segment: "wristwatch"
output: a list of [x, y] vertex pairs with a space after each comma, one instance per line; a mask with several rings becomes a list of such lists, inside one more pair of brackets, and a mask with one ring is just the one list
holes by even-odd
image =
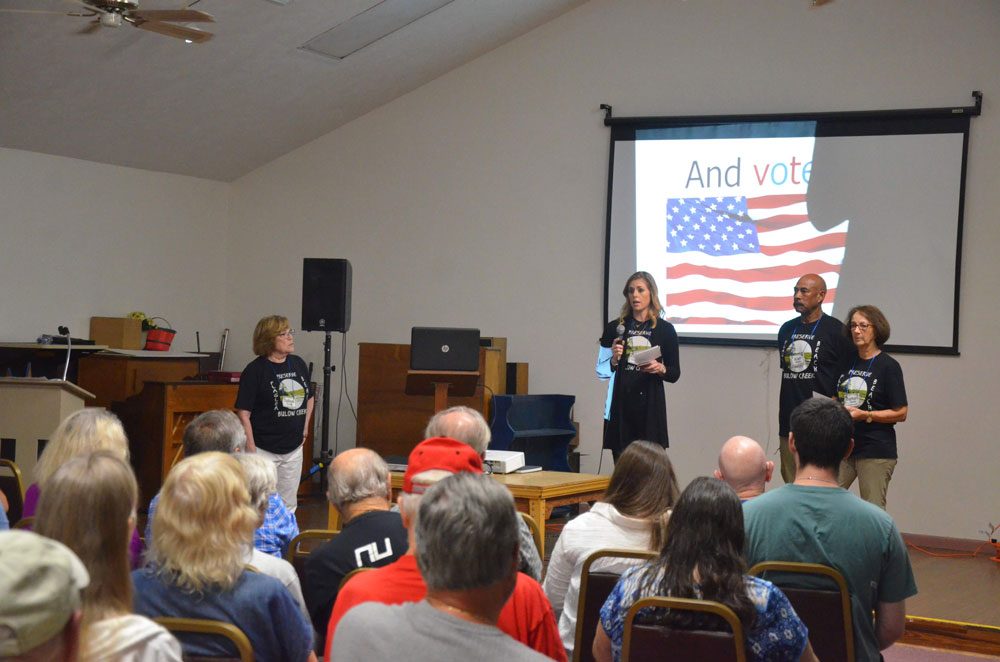
[[866, 423], [871, 424], [873, 421], [871, 412], [869, 412], [866, 419]]

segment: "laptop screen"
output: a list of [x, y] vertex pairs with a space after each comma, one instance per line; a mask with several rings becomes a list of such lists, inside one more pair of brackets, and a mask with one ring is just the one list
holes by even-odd
[[474, 372], [478, 370], [479, 364], [480, 330], [463, 328], [425, 327], [412, 327], [411, 332], [411, 370], [458, 371]]

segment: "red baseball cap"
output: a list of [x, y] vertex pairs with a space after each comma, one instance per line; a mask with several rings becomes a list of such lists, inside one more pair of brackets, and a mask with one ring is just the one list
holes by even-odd
[[433, 470], [441, 470], [453, 473], [468, 472], [476, 474], [483, 474], [482, 460], [472, 447], [464, 443], [448, 437], [434, 437], [420, 442], [410, 453], [403, 483], [403, 492], [413, 494], [413, 477], [426, 471]]

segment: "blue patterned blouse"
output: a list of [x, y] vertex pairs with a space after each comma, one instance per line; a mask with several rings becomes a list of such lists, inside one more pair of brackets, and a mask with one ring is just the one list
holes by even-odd
[[[780, 661], [798, 661], [804, 651], [808, 638], [808, 631], [795, 612], [785, 595], [770, 582], [755, 577], [745, 576], [748, 594], [757, 611], [757, 617], [753, 629], [745, 633], [748, 659], [761, 662]], [[625, 618], [631, 605], [639, 599], [653, 596], [640, 593], [640, 583], [649, 565], [628, 569], [618, 582], [602, 608], [600, 614], [601, 623], [612, 643], [613, 660], [620, 662], [624, 632]], [[643, 615], [653, 613], [651, 609], [641, 611]]]

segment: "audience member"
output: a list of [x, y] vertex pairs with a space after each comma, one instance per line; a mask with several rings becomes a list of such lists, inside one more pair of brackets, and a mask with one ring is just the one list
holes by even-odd
[[547, 660], [544, 656], [507, 636], [497, 626], [500, 615], [517, 582], [518, 553], [517, 516], [512, 497], [507, 489], [487, 477], [462, 473], [449, 476], [430, 488], [420, 499], [415, 536], [416, 562], [426, 583], [426, 597], [421, 601], [395, 605], [370, 603], [358, 606], [345, 616], [337, 631], [332, 660], [382, 660], [405, 659], [411, 662], [437, 662], [441, 660], [495, 660], [516, 661]]
[[[451, 474], [464, 472], [482, 474], [482, 460], [478, 453], [466, 444], [452, 439], [439, 437], [425, 440], [416, 446], [410, 455], [403, 483], [403, 491], [398, 500], [403, 523], [409, 533], [409, 547], [406, 554], [393, 563], [358, 575], [346, 583], [337, 596], [328, 626], [326, 652], [328, 659], [339, 620], [353, 607], [366, 602], [398, 604], [423, 600], [427, 591], [416, 557], [416, 525], [421, 496], [430, 485]], [[524, 573], [517, 573], [513, 594], [503, 606], [497, 625], [504, 633], [556, 660], [565, 660], [565, 651], [561, 645], [552, 610], [539, 584]], [[451, 543], [461, 559], [458, 563], [469, 568], [479, 567], [484, 561], [463, 539], [455, 538]], [[456, 509], [456, 517], [467, 519], [471, 527], [481, 514]], [[482, 544], [494, 545], [498, 542], [485, 537], [487, 528], [471, 528], [472, 532], [485, 536]]]
[[181, 662], [181, 650], [178, 641], [161, 626], [146, 618], [132, 613], [132, 588], [128, 552], [129, 541], [134, 530], [138, 488], [133, 471], [125, 461], [106, 451], [100, 451], [73, 458], [59, 468], [46, 482], [46, 488], [40, 499], [35, 529], [40, 534], [62, 543], [71, 549], [84, 564], [91, 579], [82, 596], [83, 610], [81, 660], [156, 660]]
[[[251, 505], [258, 514], [258, 528], [262, 524], [269, 504], [269, 496], [275, 493], [277, 486], [277, 473], [274, 463], [262, 456], [255, 453], [240, 453], [235, 455], [242, 467], [245, 475]], [[258, 571], [279, 580], [297, 602], [304, 616], [308, 619], [309, 615], [304, 598], [299, 578], [293, 566], [288, 561], [265, 553], [254, 547], [250, 547], [244, 557], [244, 561]]]
[[771, 479], [775, 464], [767, 459], [763, 449], [757, 441], [745, 436], [734, 436], [725, 442], [720, 452], [718, 463], [719, 468], [713, 472], [715, 477], [728, 483], [743, 502], [758, 496], [764, 493], [767, 484]]
[[[42, 487], [58, 468], [73, 457], [100, 450], [107, 450], [126, 461], [129, 456], [128, 440], [120, 420], [115, 414], [100, 408], [85, 408], [70, 414], [59, 424], [46, 445], [35, 468], [35, 482], [26, 491], [22, 517], [35, 517]], [[138, 531], [133, 531], [129, 547], [131, 568], [137, 568], [141, 563], [143, 547]]]
[[32, 532], [15, 530], [0, 534], [0, 648], [0, 658], [13, 662], [75, 662], [79, 659], [80, 625], [83, 616], [80, 593], [89, 583], [88, 573], [78, 558], [63, 544]]
[[[678, 488], [673, 468], [664, 448], [650, 442], [637, 440], [627, 446], [617, 461], [603, 500], [593, 505], [591, 509], [567, 523], [556, 542], [544, 582], [545, 592], [557, 614], [559, 631], [568, 657], [572, 657], [575, 640], [581, 572], [584, 560], [595, 551], [608, 548], [658, 551], [662, 546], [667, 519], [678, 496]], [[595, 564], [594, 570], [622, 572], [638, 561], [622, 559], [606, 559]], [[581, 643], [587, 647], [590, 641]]]
[[917, 590], [905, 545], [891, 517], [879, 507], [866, 502], [838, 486], [838, 473], [841, 460], [849, 455], [853, 447], [851, 416], [842, 405], [830, 399], [814, 398], [799, 405], [791, 414], [789, 446], [795, 460], [795, 481], [745, 504], [748, 564], [774, 560], [820, 563], [834, 567], [844, 576], [851, 595], [856, 659], [860, 662], [880, 660], [879, 651], [888, 647], [902, 635], [905, 623], [905, 599], [916, 594]]
[[[191, 421], [185, 429], [182, 441], [185, 457], [191, 457], [203, 452], [220, 452], [230, 454], [244, 453], [246, 448], [246, 434], [242, 424], [233, 412], [226, 410], [212, 410], [201, 414]], [[290, 542], [299, 532], [297, 521], [276, 491], [268, 495], [267, 508], [263, 521], [254, 532], [254, 548], [282, 559]], [[148, 546], [152, 538], [152, 524], [159, 499], [159, 493], [149, 503], [145, 536]]]
[[[429, 420], [424, 432], [424, 439], [439, 437], [446, 437], [460, 441], [469, 445], [484, 459], [491, 437], [491, 432], [489, 426], [480, 412], [465, 406], [453, 406], [437, 413]], [[541, 582], [543, 564], [530, 528], [523, 519], [519, 518], [520, 561], [518, 570]], [[539, 526], [544, 526], [544, 522], [538, 522]]]
[[[312, 648], [311, 628], [290, 594], [275, 578], [246, 569], [244, 562], [259, 515], [250, 504], [245, 477], [237, 460], [227, 454], [208, 452], [184, 459], [173, 468], [163, 485], [160, 504], [153, 521], [153, 542], [149, 550], [150, 565], [133, 573], [136, 612], [151, 617], [185, 617], [225, 621], [233, 624], [247, 635], [258, 661], [300, 662], [316, 660]], [[180, 635], [185, 656], [235, 656], [238, 651], [227, 641], [204, 635]]]
[[[743, 557], [744, 527], [741, 504], [734, 491], [725, 482], [700, 476], [690, 483], [681, 495], [668, 523], [666, 541], [658, 558], [650, 564], [625, 571], [601, 610], [600, 624], [593, 645], [594, 658], [600, 662], [620, 659], [626, 615], [630, 607], [641, 598], [655, 595], [719, 601], [734, 611], [744, 628], [747, 659], [760, 662], [784, 660], [816, 661], [807, 637], [808, 632], [783, 593], [767, 581], [744, 574], [747, 567]], [[650, 608], [639, 611], [639, 619], [682, 629], [726, 629], [725, 623], [713, 615], [681, 611], [658, 612]]]
[[373, 450], [355, 447], [336, 456], [329, 467], [327, 496], [331, 504], [340, 514], [342, 530], [337, 536], [311, 553], [305, 563], [304, 577], [306, 600], [315, 629], [320, 635], [317, 650], [325, 650], [326, 630], [341, 581], [351, 571], [361, 567], [381, 567], [394, 561], [407, 551], [408, 544], [407, 533], [398, 512], [390, 512], [391, 486], [388, 466]]

